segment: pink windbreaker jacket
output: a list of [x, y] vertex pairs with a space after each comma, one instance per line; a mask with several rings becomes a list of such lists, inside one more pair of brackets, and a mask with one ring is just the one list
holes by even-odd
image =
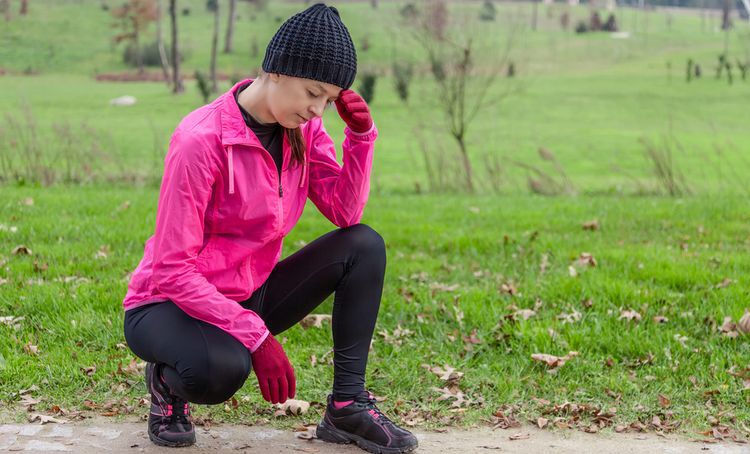
[[144, 255], [132, 275], [123, 304], [125, 310], [156, 302], [172, 301], [190, 316], [216, 326], [234, 336], [252, 352], [264, 341], [269, 332], [261, 318], [254, 312], [243, 308], [238, 302], [246, 300], [268, 277], [281, 256], [283, 239], [296, 224], [309, 197], [323, 215], [338, 227], [345, 227], [359, 223], [368, 198], [374, 145], [378, 132], [374, 125], [369, 132], [358, 134], [345, 127], [343, 148], [343, 167], [337, 163], [335, 145], [318, 117], [300, 125], [306, 146], [305, 166], [291, 165], [291, 148], [285, 134], [283, 144], [283, 163], [280, 182], [273, 159], [244, 121], [233, 94], [246, 80], [239, 83], [213, 102], [190, 113], [181, 121], [171, 138], [157, 208], [155, 234], [145, 242]]

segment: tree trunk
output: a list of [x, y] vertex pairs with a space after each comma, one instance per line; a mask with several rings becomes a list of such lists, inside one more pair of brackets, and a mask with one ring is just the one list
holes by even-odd
[[0, 9], [4, 14], [5, 21], [8, 22], [11, 20], [11, 13], [10, 9], [11, 9], [10, 1], [8, 0], [0, 0]]
[[142, 50], [140, 47], [138, 27], [134, 28], [133, 42], [135, 50], [136, 60], [138, 71], [139, 74], [143, 74], [145, 70], [143, 62]]
[[215, 10], [214, 11], [214, 24], [211, 50], [210, 73], [211, 92], [216, 93], [218, 89], [216, 77], [216, 63], [218, 42], [219, 26], [219, 2], [217, 1]]
[[732, 0], [722, 0], [722, 30], [727, 30], [732, 27], [731, 16]]
[[176, 12], [177, 7], [176, 4], [177, 0], [170, 0], [170, 7], [171, 30], [172, 50], [171, 48], [173, 71], [172, 70], [173, 83], [172, 88], [174, 93], [180, 93], [184, 91], [184, 87], [182, 81], [180, 73], [180, 65], [178, 39], [178, 28]]
[[225, 40], [224, 53], [231, 53], [233, 50], [233, 40], [234, 28], [236, 20], [236, 0], [229, 0], [229, 11], [227, 28]]
[[470, 158], [469, 160], [468, 154], [465, 143], [463, 138], [456, 137], [460, 149], [464, 171], [466, 188], [469, 193], [474, 193], [475, 191], [473, 181], [473, 173]]
[[27, 15], [28, 11], [28, 0], [21, 0], [20, 13], [20, 15]]
[[538, 9], [538, 1], [540, 0], [532, 0], [533, 7], [532, 18], [532, 24], [531, 26], [533, 31], [536, 31], [537, 27]]
[[169, 62], [165, 51], [162, 28], [163, 6], [163, 0], [157, 0], [157, 17], [156, 21], [157, 33], [157, 45], [159, 53], [163, 74], [164, 79], [167, 85], [171, 86], [171, 80], [169, 66]]

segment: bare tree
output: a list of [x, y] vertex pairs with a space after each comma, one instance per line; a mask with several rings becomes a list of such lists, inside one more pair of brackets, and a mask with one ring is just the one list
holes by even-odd
[[218, 42], [219, 26], [219, 3], [217, 0], [216, 5], [214, 12], [214, 24], [213, 31], [211, 52], [210, 71], [210, 86], [211, 92], [216, 93], [218, 90], [216, 75], [216, 63]]
[[114, 25], [121, 27], [122, 32], [114, 37], [115, 42], [129, 41], [133, 47], [135, 53], [137, 66], [140, 73], [144, 72], [144, 67], [140, 45], [140, 38], [142, 34], [148, 27], [150, 23], [156, 20], [157, 16], [157, 8], [154, 0], [129, 0], [120, 7], [113, 10], [111, 15], [120, 22]]
[[173, 80], [172, 87], [173, 93], [180, 93], [184, 91], [184, 87], [180, 73], [180, 65], [178, 39], [178, 27], [176, 11], [177, 7], [177, 0], [170, 0], [169, 8], [171, 24], [171, 33], [172, 47], [171, 51], [172, 57], [172, 68], [173, 66], [172, 75]]
[[231, 53], [233, 50], [233, 41], [234, 29], [236, 21], [236, 0], [229, 0], [229, 10], [227, 28], [225, 39], [224, 53]]
[[163, 0], [157, 0], [157, 44], [164, 78], [168, 86], [171, 85], [171, 80], [169, 64], [164, 44], [162, 28], [163, 8]]
[[[509, 31], [504, 47], [494, 54], [499, 56], [497, 61], [482, 60], [481, 65], [476, 65], [476, 44], [472, 32], [477, 29], [469, 24], [455, 28], [465, 33], [455, 37], [449, 37], [447, 18], [441, 11], [445, 11], [443, 1], [437, 0], [424, 4], [426, 9], [409, 28], [412, 35], [426, 53], [431, 72], [440, 92], [435, 98], [446, 119], [449, 133], [453, 138], [458, 148], [463, 169], [464, 187], [469, 193], [476, 190], [473, 168], [467, 144], [467, 135], [471, 124], [479, 112], [491, 105], [496, 104], [513, 92], [508, 86], [500, 95], [489, 96], [489, 89], [495, 85], [499, 76], [507, 66], [516, 31], [513, 25]], [[437, 8], [437, 12], [430, 9]]]

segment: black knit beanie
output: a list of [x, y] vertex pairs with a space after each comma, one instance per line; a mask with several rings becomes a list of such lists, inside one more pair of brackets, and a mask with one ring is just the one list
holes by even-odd
[[357, 63], [356, 51], [349, 32], [341, 20], [337, 9], [321, 3], [316, 3], [305, 10], [296, 14], [283, 23], [271, 40], [267, 47], [262, 67], [266, 73], [278, 73], [290, 76], [305, 78], [329, 83], [348, 90], [353, 83], [356, 75]]

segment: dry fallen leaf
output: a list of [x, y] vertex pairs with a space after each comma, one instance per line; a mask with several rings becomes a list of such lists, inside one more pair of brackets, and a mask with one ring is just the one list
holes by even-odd
[[593, 255], [587, 252], [582, 252], [579, 256], [574, 263], [575, 266], [583, 268], [588, 267], [597, 267], [597, 262]]
[[545, 254], [542, 255], [542, 257], [540, 265], [540, 274], [544, 274], [547, 270], [549, 266], [549, 255], [545, 253]]
[[23, 245], [19, 245], [12, 249], [11, 253], [14, 255], [31, 255], [33, 254], [31, 250], [27, 246]]
[[518, 291], [515, 285], [511, 283], [503, 283], [500, 290], [502, 294], [507, 294], [513, 296], [519, 296]]
[[327, 314], [310, 314], [303, 318], [299, 323], [303, 328], [315, 327], [320, 328], [323, 326], [323, 321], [331, 321], [331, 315]]
[[27, 354], [35, 356], [39, 354], [39, 348], [35, 345], [34, 345], [30, 342], [29, 342], [22, 347]]
[[530, 438], [530, 434], [528, 433], [516, 433], [516, 434], [509, 436], [509, 440], [513, 441], [518, 440], [528, 439]]
[[317, 438], [316, 433], [317, 425], [313, 424], [311, 425], [307, 425], [300, 428], [295, 428], [296, 436], [297, 438], [305, 440], [312, 440]]
[[548, 366], [553, 369], [560, 367], [568, 361], [579, 354], [577, 351], [571, 351], [563, 357], [558, 357], [553, 355], [540, 353], [536, 353], [531, 355], [531, 359], [545, 363]]
[[741, 332], [745, 334], [750, 334], [750, 312], [746, 308], [745, 312], [737, 324], [737, 329]]
[[633, 320], [637, 322], [641, 320], [641, 315], [637, 312], [633, 310], [623, 310], [620, 315], [619, 319], [623, 319], [623, 318], [630, 321], [634, 321]]
[[662, 394], [659, 394], [658, 397], [659, 401], [659, 405], [663, 408], [667, 408], [669, 407], [671, 403], [671, 399], [670, 399], [666, 396]]
[[276, 412], [275, 416], [294, 415], [302, 415], [307, 413], [310, 407], [310, 403], [306, 401], [293, 399], [290, 399], [280, 404], [276, 404], [276, 407], [279, 411]]
[[438, 366], [430, 366], [427, 364], [422, 364], [422, 367], [426, 369], [436, 375], [442, 380], [449, 382], [458, 382], [465, 374], [456, 370], [452, 367], [446, 364], [444, 369]]
[[33, 414], [28, 417], [28, 422], [34, 422], [38, 420], [40, 424], [44, 424], [52, 422], [52, 423], [56, 423], [63, 424], [67, 421], [57, 419], [53, 417], [45, 415], [39, 414]]
[[586, 222], [584, 222], [582, 226], [583, 230], [587, 230], [592, 231], [599, 230], [600, 226], [599, 221], [594, 219]]
[[729, 287], [728, 286], [735, 282], [733, 280], [729, 278], [725, 278], [719, 283], [715, 286], [717, 289]]
[[664, 316], [658, 315], [652, 318], [655, 323], [666, 323], [668, 322], [668, 318]]
[[537, 314], [536, 311], [529, 309], [520, 309], [513, 313], [513, 315], [514, 319], [519, 317], [523, 319], [523, 320], [527, 320], [532, 317], [533, 317]]
[[547, 418], [539, 417], [536, 422], [538, 427], [541, 429], [543, 429], [547, 426], [549, 421]]

